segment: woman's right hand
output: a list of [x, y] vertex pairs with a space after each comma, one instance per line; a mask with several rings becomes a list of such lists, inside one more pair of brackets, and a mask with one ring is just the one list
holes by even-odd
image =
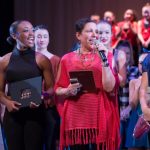
[[73, 84], [69, 84], [69, 85], [66, 89], [65, 95], [70, 96], [76, 96], [77, 94], [80, 90], [80, 88], [83, 86], [79, 83], [75, 83]]
[[21, 105], [22, 104], [16, 101], [11, 100], [7, 100], [6, 105], [7, 108], [9, 112], [13, 112], [18, 111]]

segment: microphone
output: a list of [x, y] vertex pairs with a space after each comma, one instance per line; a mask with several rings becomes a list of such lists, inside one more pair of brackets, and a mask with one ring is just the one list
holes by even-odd
[[105, 54], [105, 50], [99, 50], [98, 46], [100, 43], [100, 42], [97, 38], [96, 40], [95, 38], [94, 43], [98, 51], [101, 58], [103, 62], [105, 67], [108, 67], [109, 65], [107, 58]]
[[103, 62], [106, 62], [107, 60], [106, 56], [104, 52], [104, 50], [98, 50], [100, 56]]

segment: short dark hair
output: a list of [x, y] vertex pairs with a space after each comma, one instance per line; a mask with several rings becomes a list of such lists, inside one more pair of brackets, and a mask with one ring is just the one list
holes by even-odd
[[48, 31], [48, 27], [46, 25], [40, 24], [42, 25], [38, 25], [34, 27], [34, 31], [38, 30], [39, 29], [44, 29]]
[[86, 24], [90, 22], [95, 22], [91, 20], [90, 17], [86, 17], [88, 18], [83, 18], [76, 21], [75, 26], [76, 33], [77, 32], [81, 33], [85, 25]]
[[131, 47], [131, 45], [129, 41], [127, 40], [120, 40], [117, 45], [116, 48], [123, 47], [123, 46], [126, 47]]

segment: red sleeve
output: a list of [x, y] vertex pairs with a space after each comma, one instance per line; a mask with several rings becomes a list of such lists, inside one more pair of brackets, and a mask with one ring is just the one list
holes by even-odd
[[[65, 64], [65, 60], [63, 59], [61, 59], [60, 64], [58, 71], [58, 73], [56, 81], [54, 88], [55, 92], [57, 88], [60, 87], [68, 87], [69, 83], [70, 85], [69, 78]], [[59, 113], [60, 116], [62, 116], [63, 106], [64, 108], [64, 99], [61, 98], [56, 96], [55, 100], [57, 109]]]

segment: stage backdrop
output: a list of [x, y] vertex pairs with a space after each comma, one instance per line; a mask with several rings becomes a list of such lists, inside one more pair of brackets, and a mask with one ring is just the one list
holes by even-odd
[[75, 33], [74, 24], [77, 19], [84, 17], [89, 16], [94, 13], [99, 13], [102, 19], [104, 11], [109, 10], [113, 11], [115, 13], [117, 20], [118, 21], [122, 20], [124, 11], [129, 8], [133, 9], [137, 12], [138, 18], [139, 20], [141, 17], [141, 10], [142, 6], [149, 0], [14, 0], [14, 18], [15, 20], [22, 19], [26, 19], [32, 22], [34, 25], [43, 24], [47, 25], [49, 30], [51, 39], [50, 38], [50, 43], [49, 50], [58, 55], [61, 56], [67, 52], [69, 51], [76, 39], [75, 37]]

